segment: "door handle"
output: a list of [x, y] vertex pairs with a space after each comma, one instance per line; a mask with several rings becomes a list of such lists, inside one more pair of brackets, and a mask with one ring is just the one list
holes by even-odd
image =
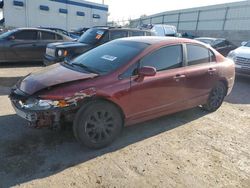
[[173, 77], [176, 82], [179, 82], [181, 79], [186, 78], [186, 75], [182, 74], [177, 74], [177, 75]]
[[33, 47], [38, 46], [36, 44], [32, 44]]
[[216, 69], [214, 68], [209, 68], [208, 71], [209, 74], [212, 75], [216, 72]]

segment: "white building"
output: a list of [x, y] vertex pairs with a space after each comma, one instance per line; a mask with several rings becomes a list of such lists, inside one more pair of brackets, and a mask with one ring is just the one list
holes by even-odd
[[107, 25], [108, 6], [106, 5], [89, 2], [82, 0], [4, 0], [3, 12], [3, 16], [5, 20], [5, 27], [36, 27], [40, 26], [47, 27], [55, 27], [64, 29], [69, 30], [76, 29], [82, 27], [89, 27], [101, 25]]

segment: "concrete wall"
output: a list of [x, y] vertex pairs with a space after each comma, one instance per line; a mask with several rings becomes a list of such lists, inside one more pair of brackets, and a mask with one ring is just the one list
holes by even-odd
[[242, 2], [231, 3], [202, 7], [172, 11], [165, 12], [148, 16], [143, 18], [137, 19], [131, 21], [131, 27], [136, 27], [142, 24], [164, 24], [175, 25], [179, 32], [185, 32], [192, 33], [199, 36], [216, 37], [222, 37], [227, 38], [233, 42], [238, 45], [244, 40], [250, 40], [250, 1], [240, 1]]
[[[90, 27], [98, 25], [107, 25], [107, 20], [108, 6], [100, 4], [92, 3], [86, 1], [80, 0], [23, 0], [5, 0], [4, 9], [5, 27], [35, 27], [39, 26], [50, 27], [56, 27], [68, 30], [75, 29], [82, 27]], [[60, 8], [62, 10], [67, 12], [60, 12]], [[41, 6], [45, 7], [42, 10]], [[80, 15], [77, 13], [80, 12]]]

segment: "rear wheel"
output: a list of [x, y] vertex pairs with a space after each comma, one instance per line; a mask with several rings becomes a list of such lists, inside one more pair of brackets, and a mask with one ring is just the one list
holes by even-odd
[[226, 95], [227, 90], [225, 84], [221, 82], [218, 82], [215, 86], [211, 91], [207, 102], [206, 104], [202, 105], [203, 109], [210, 112], [214, 112], [215, 111], [221, 106]]
[[118, 109], [112, 104], [108, 102], [104, 101], [97, 101], [89, 103], [87, 107], [82, 107], [78, 112], [75, 119], [73, 128], [75, 136], [78, 141], [89, 148], [93, 148], [96, 149], [104, 147], [108, 145], [115, 140], [120, 133], [122, 129], [123, 123], [122, 117]]

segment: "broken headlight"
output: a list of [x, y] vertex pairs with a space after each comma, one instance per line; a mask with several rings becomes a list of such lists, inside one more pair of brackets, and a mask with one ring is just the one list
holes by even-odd
[[60, 108], [69, 106], [66, 101], [62, 100], [56, 101], [50, 100], [34, 99], [29, 99], [24, 102], [24, 103], [20, 101], [20, 104], [22, 108], [29, 110], [48, 110], [53, 108], [62, 107]]

